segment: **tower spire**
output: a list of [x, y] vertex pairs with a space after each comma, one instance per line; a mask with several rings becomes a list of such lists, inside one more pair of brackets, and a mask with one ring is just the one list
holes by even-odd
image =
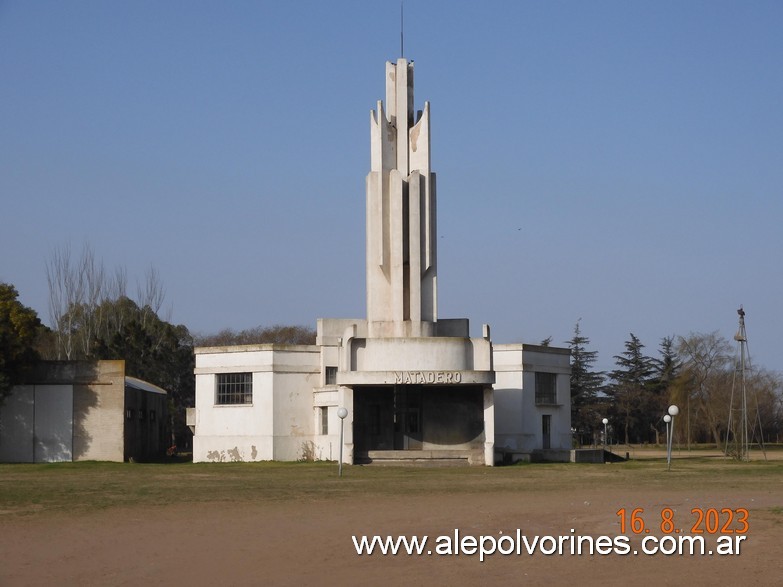
[[367, 179], [367, 315], [371, 337], [431, 336], [437, 319], [436, 284], [436, 261], [435, 174], [430, 171], [430, 145], [429, 104], [425, 102], [423, 111], [415, 112], [413, 105], [413, 63], [401, 57], [396, 63], [386, 62], [386, 104], [379, 100], [377, 111], [371, 112], [371, 169]]
[[404, 59], [404, 2], [401, 1], [400, 6], [400, 57]]

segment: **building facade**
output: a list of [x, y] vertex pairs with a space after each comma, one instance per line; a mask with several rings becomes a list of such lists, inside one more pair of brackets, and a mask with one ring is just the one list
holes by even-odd
[[[386, 102], [380, 101], [370, 117], [371, 165], [366, 182], [366, 319], [319, 319], [315, 346], [260, 345], [196, 349], [196, 407], [188, 413], [188, 422], [194, 432], [194, 461], [230, 461], [336, 459], [340, 453], [340, 430], [343, 425], [342, 459], [347, 463], [412, 460], [462, 461], [486, 465], [538, 455], [566, 461], [571, 444], [570, 422], [569, 353], [566, 349], [526, 345], [493, 345], [487, 324], [479, 337], [471, 337], [468, 320], [438, 317], [437, 288], [436, 177], [430, 166], [430, 103], [417, 112], [413, 107], [413, 63], [401, 58], [386, 65]], [[343, 423], [336, 414], [341, 406], [349, 412]]]
[[15, 386], [0, 407], [0, 462], [122, 461], [137, 460], [153, 460], [164, 456], [170, 440], [167, 394], [163, 389], [125, 374], [125, 362], [121, 360], [95, 361], [44, 361], [38, 365], [32, 378], [26, 384]]

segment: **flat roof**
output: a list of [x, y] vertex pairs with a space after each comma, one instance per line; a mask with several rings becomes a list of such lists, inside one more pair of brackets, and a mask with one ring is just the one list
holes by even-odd
[[159, 387], [143, 380], [129, 376], [125, 376], [125, 386], [144, 391], [166, 395], [167, 395], [167, 391]]

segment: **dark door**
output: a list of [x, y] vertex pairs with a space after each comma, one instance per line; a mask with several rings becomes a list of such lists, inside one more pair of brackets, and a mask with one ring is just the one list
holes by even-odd
[[551, 445], [551, 415], [542, 415], [542, 437], [543, 449], [550, 449]]

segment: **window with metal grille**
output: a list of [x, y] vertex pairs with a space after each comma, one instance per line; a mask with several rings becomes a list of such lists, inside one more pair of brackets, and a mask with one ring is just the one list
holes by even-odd
[[217, 383], [216, 404], [222, 405], [252, 404], [252, 373], [223, 373], [217, 375]]
[[535, 372], [535, 401], [536, 405], [557, 405], [556, 384], [556, 379], [557, 375], [553, 373], [539, 372]]

